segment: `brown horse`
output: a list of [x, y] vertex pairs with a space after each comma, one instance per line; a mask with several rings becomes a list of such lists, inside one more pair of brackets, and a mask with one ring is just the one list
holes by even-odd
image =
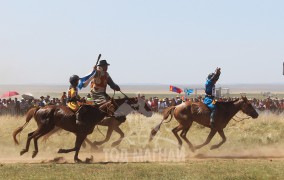
[[34, 143], [35, 149], [32, 156], [33, 158], [37, 155], [38, 151], [38, 146], [37, 142], [39, 138], [50, 132], [55, 126], [59, 127], [67, 131], [74, 133], [76, 137], [75, 147], [70, 149], [60, 149], [57, 153], [67, 153], [75, 151], [74, 162], [83, 162], [78, 158], [78, 154], [82, 144], [86, 137], [93, 132], [94, 127], [106, 116], [112, 116], [119, 106], [124, 103], [127, 99], [113, 99], [110, 101], [106, 102], [100, 106], [90, 106], [86, 105], [82, 107], [85, 111], [82, 119], [85, 124], [80, 126], [76, 125], [76, 118], [74, 113], [68, 107], [62, 106], [48, 106], [41, 108], [34, 108], [28, 111], [25, 124], [14, 131], [13, 136], [15, 143], [19, 144], [16, 136], [24, 129], [33, 116], [36, 121], [38, 126], [36, 130], [28, 134], [26, 148], [21, 151], [19, 155], [22, 155], [27, 152], [28, 152], [31, 140], [34, 139]]
[[[218, 148], [226, 141], [226, 138], [223, 130], [227, 125], [232, 118], [240, 111], [253, 118], [257, 118], [258, 114], [246, 97], [242, 97], [241, 99], [229, 102], [216, 102], [215, 123], [215, 128], [211, 128], [211, 130], [205, 142], [202, 144], [194, 147], [191, 143], [187, 138], [186, 135], [190, 128], [193, 122], [197, 123], [210, 128], [210, 112], [204, 103], [200, 102], [196, 103], [190, 102], [186, 102], [180, 105], [167, 108], [164, 112], [164, 116], [162, 121], [152, 131], [150, 137], [150, 142], [156, 134], [160, 127], [163, 122], [167, 119], [170, 114], [171, 118], [169, 121], [171, 121], [172, 117], [174, 116], [179, 123], [179, 125], [172, 130], [173, 134], [174, 134], [178, 141], [179, 147], [181, 147], [182, 143], [181, 137], [185, 141], [193, 152], [198, 149], [208, 144], [217, 132], [218, 132], [222, 139], [222, 141], [215, 145], [211, 146], [211, 150]], [[179, 138], [178, 132], [182, 130]]]
[[[119, 140], [114, 141], [111, 146], [114, 147], [120, 144], [124, 137], [124, 133], [119, 126], [126, 121], [124, 120], [118, 120], [117, 118], [113, 117], [107, 117], [98, 123], [97, 125], [103, 126], [107, 126], [108, 128], [106, 136], [104, 140], [100, 141], [94, 141], [93, 143], [87, 138], [84, 140], [93, 147], [91, 148], [97, 149], [97, 146], [101, 145], [109, 141], [113, 131], [117, 132], [120, 136]], [[152, 110], [142, 98], [128, 98], [133, 101], [133, 103], [137, 102], [136, 106], [125, 105], [120, 106], [115, 113], [116, 114], [120, 116], [120, 117], [129, 115], [134, 110], [139, 113], [146, 117], [151, 117], [153, 114]], [[60, 130], [60, 128], [59, 127], [55, 127], [51, 132], [44, 136], [44, 140], [46, 141], [51, 135]]]
[[[126, 119], [124, 121], [118, 120], [117, 119], [113, 117], [108, 117], [110, 118], [106, 118], [97, 124], [99, 125], [108, 127], [107, 133], [105, 139], [101, 141], [94, 141], [92, 145], [101, 145], [109, 141], [113, 131], [117, 132], [120, 136], [120, 138], [112, 143], [111, 146], [114, 147], [120, 144], [124, 137], [124, 133], [123, 132], [119, 126], [123, 123], [124, 123]], [[146, 117], [150, 117], [154, 114], [153, 113], [151, 109], [143, 99], [139, 98], [138, 101], [137, 105], [138, 106], [134, 107], [135, 111], [145, 116]], [[130, 114], [133, 110], [131, 112], [131, 109], [129, 107], [125, 106], [126, 107], [121, 107], [121, 111], [120, 108], [114, 113], [118, 113], [121, 116], [126, 116]]]

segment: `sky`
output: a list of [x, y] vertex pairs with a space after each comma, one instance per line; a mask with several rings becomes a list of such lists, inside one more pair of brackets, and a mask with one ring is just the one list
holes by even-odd
[[19, 0], [8, 1], [0, 0], [0, 84], [68, 84], [69, 77], [73, 74], [82, 76], [91, 71], [96, 62], [98, 54], [102, 53], [102, 59], [106, 59], [110, 65], [109, 72], [114, 81], [119, 84], [204, 84], [208, 74], [220, 67], [222, 72], [219, 82], [225, 84], [279, 83], [283, 84], [284, 79], [282, 72], [284, 57], [284, 0], [238, 0], [234, 1], [222, 0], [142, 0], [86, 0], [82, 1], [66, 0], [50, 0], [46, 1], [30, 0], [23, 1]]

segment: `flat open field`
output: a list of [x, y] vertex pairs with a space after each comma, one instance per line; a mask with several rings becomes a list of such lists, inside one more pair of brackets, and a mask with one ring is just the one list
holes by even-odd
[[[225, 131], [227, 138], [227, 142], [217, 150], [210, 150], [210, 146], [220, 141], [220, 137], [216, 135], [208, 146], [193, 153], [189, 149], [186, 144], [179, 150], [177, 146], [177, 142], [170, 130], [178, 124], [174, 119], [169, 124], [164, 124], [152, 143], [148, 143], [149, 135], [152, 127], [159, 123], [161, 117], [158, 113], [149, 119], [140, 115], [133, 114], [128, 116], [127, 122], [120, 126], [125, 133], [125, 138], [118, 148], [112, 148], [111, 143], [118, 139], [118, 135], [114, 133], [109, 142], [101, 146], [99, 150], [95, 151], [88, 145], [80, 151], [79, 157], [83, 159], [87, 158], [91, 159], [88, 164], [73, 164], [73, 157], [74, 153], [66, 154], [57, 154], [58, 148], [69, 148], [73, 147], [74, 141], [74, 135], [64, 131], [54, 134], [45, 142], [39, 140], [39, 153], [36, 158], [32, 159], [33, 143], [31, 143], [30, 151], [22, 156], [18, 153], [24, 148], [26, 139], [28, 133], [35, 129], [35, 122], [31, 121], [21, 134], [20, 138], [20, 145], [16, 146], [12, 139], [12, 131], [24, 123], [25, 117], [18, 117], [4, 116], [0, 117], [0, 178], [17, 179], [66, 179], [66, 177], [73, 179], [107, 178], [130, 179], [175, 179], [179, 178], [186, 179], [218, 179], [222, 178], [245, 179], [282, 179], [284, 176], [284, 118], [283, 114], [279, 115], [269, 114], [261, 114], [259, 118], [255, 120], [251, 119], [239, 122], [231, 121]], [[202, 143], [206, 138], [210, 130], [195, 124], [189, 132], [187, 136], [191, 142], [195, 145]], [[96, 129], [89, 137], [90, 140], [101, 140], [105, 137]], [[106, 133], [106, 127], [99, 127], [100, 131], [104, 134]], [[244, 117], [243, 113], [237, 116]]]
[[98, 164], [99, 163], [91, 164], [53, 164], [55, 163], [47, 164], [5, 164], [0, 167], [0, 179], [7, 179], [207, 179], [274, 179], [283, 179], [284, 175], [283, 169], [284, 165], [284, 161], [278, 160], [231, 160], [202, 160], [198, 161], [194, 160], [181, 163], [120, 163]]

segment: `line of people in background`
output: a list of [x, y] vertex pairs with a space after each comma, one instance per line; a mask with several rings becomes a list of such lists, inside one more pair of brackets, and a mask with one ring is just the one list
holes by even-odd
[[[148, 99], [146, 99], [146, 101], [153, 111], [158, 112], [163, 112], [164, 109], [171, 106], [175, 106], [180, 104], [185, 101], [199, 102], [203, 102], [204, 98], [205, 97], [200, 96], [196, 98], [185, 98], [177, 96], [178, 97], [172, 98], [168, 98], [160, 99], [157, 97], [151, 97]], [[268, 111], [277, 113], [281, 113], [284, 112], [284, 99], [272, 98], [269, 97], [265, 99], [255, 99], [257, 98], [250, 99], [250, 101], [255, 109], [259, 110], [260, 111]], [[216, 98], [217, 101], [223, 102], [232, 101], [238, 98], [235, 97], [233, 98]], [[140, 96], [145, 99], [144, 95]]]
[[[37, 107], [43, 107], [47, 105], [67, 105], [67, 96], [65, 91], [60, 98], [51, 98], [48, 94], [46, 97], [42, 96], [38, 99], [28, 99], [30, 100], [23, 99], [19, 100], [16, 98], [0, 99], [0, 115], [24, 115], [30, 108]], [[145, 100], [145, 95], [138, 95], [146, 101], [153, 111], [161, 113], [165, 108], [178, 105], [185, 101], [199, 102], [203, 102], [204, 97], [200, 96], [196, 98], [185, 98], [178, 96], [171, 98], [163, 98], [163, 99], [156, 97], [151, 97]], [[269, 111], [279, 113], [284, 112], [284, 99], [272, 98], [269, 97], [265, 99], [255, 99], [257, 98], [249, 99], [254, 107], [255, 108], [260, 111]], [[217, 101], [231, 101], [237, 98], [218, 98]], [[85, 100], [87, 100], [90, 95], [87, 96]]]
[[63, 92], [62, 96], [59, 100], [59, 98], [51, 98], [48, 94], [46, 97], [42, 96], [38, 99], [27, 99], [21, 98], [23, 99], [19, 100], [17, 98], [11, 99], [13, 98], [5, 99], [0, 99], [0, 115], [23, 115], [30, 109], [34, 107], [43, 107], [47, 105], [66, 105], [67, 101], [67, 99], [66, 92]]

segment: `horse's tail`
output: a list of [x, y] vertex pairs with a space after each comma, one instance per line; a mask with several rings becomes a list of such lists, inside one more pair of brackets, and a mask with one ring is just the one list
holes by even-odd
[[156, 126], [154, 126], [156, 127], [152, 129], [150, 136], [149, 142], [153, 140], [154, 136], [156, 135], [160, 128], [163, 122], [168, 119], [169, 115], [171, 115], [171, 116], [170, 120], [165, 123], [167, 123], [171, 121], [172, 120], [174, 111], [176, 107], [175, 106], [171, 106], [171, 107], [166, 108], [163, 113], [163, 118], [161, 122]]
[[171, 115], [171, 117], [169, 121], [168, 121], [169, 123], [172, 119], [174, 110], [176, 107], [177, 106], [173, 106], [166, 108], [163, 113], [163, 121], [167, 119], [168, 119], [169, 115]]
[[14, 142], [18, 145], [19, 143], [17, 139], [17, 135], [24, 129], [33, 117], [38, 110], [41, 108], [38, 107], [37, 107], [30, 109], [26, 114], [26, 121], [24, 125], [20, 127], [19, 127], [13, 132], [13, 136]]

